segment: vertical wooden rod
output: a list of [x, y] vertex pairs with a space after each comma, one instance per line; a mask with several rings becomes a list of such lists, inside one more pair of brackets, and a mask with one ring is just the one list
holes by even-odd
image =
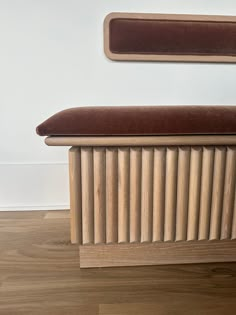
[[153, 233], [152, 240], [153, 242], [158, 241], [163, 241], [164, 235], [164, 221], [165, 199], [165, 179], [166, 157], [166, 148], [154, 148], [154, 164], [153, 187]]
[[175, 241], [185, 241], [187, 238], [187, 221], [188, 207], [189, 185], [190, 158], [190, 147], [179, 147], [178, 158], [178, 165], [177, 188], [177, 203], [176, 226], [176, 232]]
[[201, 240], [205, 240], [209, 239], [210, 216], [211, 212], [211, 206], [213, 178], [214, 153], [214, 148], [210, 147], [204, 147], [203, 150], [202, 172], [201, 185], [201, 192], [200, 207], [199, 222], [199, 226], [198, 239]]
[[140, 229], [141, 215], [141, 149], [139, 148], [131, 148], [130, 151], [130, 221], [129, 219], [130, 225], [130, 242], [140, 242], [141, 228]]
[[232, 230], [231, 239], [236, 239], [236, 186], [235, 189], [234, 196], [234, 200], [233, 215], [232, 226]]
[[106, 148], [106, 243], [116, 243], [118, 240], [118, 150], [115, 148]]
[[141, 242], [151, 242], [152, 238], [152, 221], [153, 193], [153, 149], [151, 148], [142, 148], [142, 177], [141, 200]]
[[94, 195], [93, 197], [94, 192], [94, 188], [93, 167], [93, 152], [92, 148], [81, 148], [81, 160], [82, 194], [82, 232], [83, 244], [89, 244], [94, 243]]
[[221, 218], [222, 208], [223, 194], [224, 182], [225, 166], [225, 162], [226, 152], [225, 147], [216, 147], [215, 150], [214, 160], [213, 179], [213, 185], [212, 194], [211, 209], [210, 230], [210, 234], [209, 239], [212, 240], [220, 240]]
[[200, 147], [192, 147], [191, 149], [190, 164], [190, 172], [189, 191], [188, 214], [187, 240], [197, 240], [198, 238], [198, 228], [199, 216], [200, 194], [201, 174], [202, 152], [202, 148]]
[[226, 160], [225, 179], [224, 187], [223, 202], [222, 218], [221, 227], [221, 239], [230, 239], [231, 237], [231, 232], [233, 215], [233, 211], [235, 195], [235, 190], [236, 168], [236, 151], [235, 147], [228, 147], [227, 150]]
[[102, 148], [94, 148], [93, 156], [94, 162], [94, 243], [97, 244], [101, 243], [105, 243], [105, 228], [106, 230], [105, 222], [106, 200], [105, 171], [105, 150]]
[[167, 148], [166, 163], [166, 170], [165, 193], [165, 203], [164, 236], [164, 241], [174, 241], [175, 237], [176, 210], [176, 206], [177, 184], [177, 169], [178, 155], [178, 151], [177, 147], [173, 147], [171, 148]]
[[69, 169], [70, 191], [70, 207], [71, 229], [71, 243], [76, 244], [82, 244], [82, 219], [81, 196], [81, 168], [80, 147], [73, 147], [69, 149]]
[[118, 241], [119, 243], [128, 242], [129, 240], [129, 149], [127, 148], [119, 148], [118, 151]]

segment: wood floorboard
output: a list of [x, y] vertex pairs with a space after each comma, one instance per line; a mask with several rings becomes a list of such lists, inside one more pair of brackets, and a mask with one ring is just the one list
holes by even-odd
[[216, 314], [232, 315], [236, 314], [236, 263], [229, 263], [136, 267], [79, 269], [79, 254], [77, 245], [71, 245], [69, 239], [69, 211], [32, 211], [30, 212], [0, 212], [0, 315], [16, 314], [46, 314], [117, 315], [185, 314], [196, 315], [200, 314], [207, 315]]

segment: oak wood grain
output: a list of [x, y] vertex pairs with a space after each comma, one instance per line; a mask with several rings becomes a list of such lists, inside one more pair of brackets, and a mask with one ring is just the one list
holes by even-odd
[[226, 148], [224, 147], [216, 147], [215, 150], [214, 164], [213, 179], [212, 201], [211, 206], [210, 232], [209, 236], [209, 240], [220, 239], [221, 219], [222, 210], [223, 194], [224, 184], [225, 170], [226, 152]]
[[214, 147], [204, 147], [203, 150], [202, 162], [201, 179], [201, 186], [200, 201], [199, 218], [199, 222], [198, 239], [201, 240], [205, 240], [209, 239], [210, 212], [211, 208], [212, 191], [213, 179], [214, 154]]
[[131, 191], [130, 198], [130, 217], [129, 221], [130, 225], [130, 242], [140, 242], [141, 228], [141, 179], [142, 153], [141, 148], [131, 148], [130, 151], [130, 193]]
[[129, 148], [119, 148], [118, 151], [118, 241], [119, 243], [126, 242], [129, 240], [129, 199], [130, 191], [129, 187], [130, 187], [129, 181], [130, 173], [129, 169], [130, 165], [130, 161]]
[[[141, 190], [141, 242], [150, 242], [152, 239], [153, 216], [153, 148], [142, 148], [142, 161]], [[132, 192], [130, 190], [130, 195]]]
[[154, 163], [153, 186], [153, 228], [152, 226], [153, 232], [152, 242], [159, 241], [163, 241], [164, 235], [164, 224], [165, 192], [165, 186], [166, 154], [166, 148], [154, 148]]
[[222, 218], [221, 227], [221, 239], [229, 239], [231, 236], [233, 215], [233, 211], [235, 195], [236, 163], [236, 151], [235, 147], [234, 147], [227, 148], [226, 164], [225, 171], [225, 173], [224, 194], [223, 201]]
[[70, 194], [70, 210], [71, 220], [71, 242], [77, 244], [82, 242], [82, 220], [81, 187], [81, 159], [80, 148], [76, 147], [72, 147], [69, 151], [69, 172]]
[[180, 147], [178, 155], [178, 164], [177, 187], [177, 194], [176, 217], [176, 228], [175, 241], [183, 241], [187, 239], [187, 228], [188, 210], [189, 188], [189, 184], [190, 162], [190, 147]]
[[105, 232], [106, 232], [105, 218], [106, 210], [106, 189], [105, 156], [105, 148], [96, 148], [93, 150], [94, 162], [94, 218], [94, 243], [97, 244], [101, 243], [105, 243], [106, 236]]
[[118, 244], [106, 245], [96, 245], [80, 246], [80, 267], [82, 268], [128, 266], [135, 266], [171, 264], [205, 263], [212, 262], [236, 262], [236, 240], [222, 240], [220, 241], [194, 241], [172, 242], [139, 243]]
[[200, 147], [195, 147], [197, 148], [192, 147], [191, 149], [190, 162], [190, 168], [189, 191], [188, 213], [188, 217], [187, 240], [194, 241], [192, 240], [197, 240], [198, 236], [199, 209], [200, 201], [200, 192], [201, 176], [202, 154], [202, 148]]
[[220, 263], [204, 264], [157, 266], [92, 269], [79, 269], [79, 256], [78, 245], [70, 245], [70, 220], [69, 211], [31, 211], [29, 212], [0, 212], [0, 315], [27, 315], [32, 314], [61, 315], [109, 315], [121, 315], [183, 314], [194, 315], [198, 314], [215, 315], [233, 315], [236, 307], [236, 263]]
[[81, 196], [82, 198], [82, 243], [84, 244], [93, 243], [94, 241], [94, 184], [94, 179], [93, 156], [93, 152], [92, 148], [82, 148], [81, 151], [81, 176], [82, 186], [81, 184], [82, 192]]
[[171, 148], [167, 148], [166, 155], [166, 160], [165, 191], [166, 191], [165, 196], [165, 207], [164, 230], [164, 241], [174, 241], [175, 237], [176, 215], [176, 202], [177, 180], [177, 173], [178, 153], [178, 149], [175, 147]]
[[117, 225], [118, 219], [118, 152], [117, 148], [106, 148], [106, 242], [109, 243], [118, 242], [118, 223]]
[[214, 304], [211, 304], [212, 298], [203, 298], [199, 295], [198, 297], [193, 297], [186, 294], [186, 297], [181, 299], [176, 298], [174, 294], [168, 294], [162, 297], [159, 303], [144, 303], [104, 304], [100, 305], [99, 310], [99, 315], [141, 315], [145, 314], [150, 315], [192, 315], [221, 315], [230, 314], [235, 307], [235, 303], [233, 298], [225, 298], [225, 305], [222, 305], [222, 301], [214, 301]]
[[50, 146], [115, 146], [158, 146], [165, 145], [163, 146], [174, 145], [236, 145], [236, 135], [194, 135], [187, 135], [175, 136], [171, 135], [159, 136], [121, 136], [100, 136], [96, 137], [88, 136], [61, 136], [45, 137], [45, 143]]

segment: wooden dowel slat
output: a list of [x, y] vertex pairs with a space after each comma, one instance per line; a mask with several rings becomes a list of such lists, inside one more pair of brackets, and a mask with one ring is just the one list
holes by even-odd
[[150, 242], [152, 239], [152, 218], [153, 196], [153, 149], [151, 148], [143, 148], [142, 151], [142, 172], [141, 195], [141, 242]]
[[203, 150], [202, 166], [201, 189], [200, 209], [199, 218], [199, 224], [198, 239], [201, 240], [207, 240], [209, 237], [209, 233], [211, 204], [213, 177], [214, 150], [214, 148], [210, 147], [204, 147]]
[[222, 221], [221, 224], [221, 239], [230, 239], [231, 237], [231, 233], [233, 214], [233, 210], [235, 193], [235, 189], [236, 167], [236, 151], [234, 147], [228, 147], [227, 150], [226, 160], [225, 177], [224, 189], [223, 200]]
[[214, 159], [213, 182], [212, 196], [211, 207], [210, 231], [209, 239], [212, 240], [219, 240], [220, 236], [221, 220], [222, 207], [223, 193], [224, 181], [225, 167], [225, 163], [226, 151], [224, 147], [216, 147], [215, 150]]
[[202, 152], [202, 148], [200, 147], [192, 147], [191, 149], [190, 162], [190, 168], [189, 191], [188, 214], [187, 240], [197, 240], [198, 236], [198, 227], [199, 213], [200, 195], [201, 173]]
[[189, 147], [134, 147], [129, 148], [125, 147], [114, 148], [92, 147], [72, 147], [69, 152], [71, 223], [71, 239], [72, 243], [93, 244], [139, 242], [183, 241], [236, 239], [236, 148], [232, 146], [224, 147], [199, 147], [195, 146]]
[[129, 149], [125, 148], [119, 148], [118, 151], [118, 241], [119, 243], [128, 242], [129, 240]]
[[93, 154], [94, 168], [94, 243], [96, 244], [105, 243], [105, 225], [106, 203], [106, 189], [105, 182], [106, 178], [105, 169], [106, 171], [105, 164], [105, 150], [102, 148], [94, 148]]
[[164, 221], [165, 199], [165, 179], [166, 157], [166, 148], [154, 148], [154, 164], [153, 187], [153, 231], [152, 240], [153, 242], [158, 241], [163, 241], [164, 235]]
[[236, 239], [236, 187], [235, 185], [234, 200], [233, 214], [232, 227], [232, 232], [231, 239]]
[[116, 243], [118, 240], [118, 150], [115, 148], [107, 148], [106, 151], [106, 243]]
[[178, 153], [178, 164], [177, 187], [177, 203], [176, 226], [176, 232], [175, 241], [182, 241], [186, 240], [187, 236], [187, 225], [188, 203], [189, 182], [190, 160], [190, 147], [180, 147]]
[[82, 232], [83, 244], [94, 243], [94, 198], [93, 194], [94, 192], [93, 163], [93, 152], [91, 148], [82, 148], [81, 151], [81, 161], [82, 195], [82, 215], [83, 227]]
[[167, 148], [166, 157], [166, 164], [165, 197], [165, 207], [164, 230], [164, 241], [174, 241], [175, 237], [175, 225], [176, 211], [177, 179], [177, 167], [178, 153], [178, 149], [175, 147], [171, 148]]
[[141, 231], [141, 226], [140, 228], [141, 220], [141, 161], [141, 149], [139, 148], [131, 148], [130, 151], [130, 207], [130, 242], [138, 242], [140, 241]]
[[81, 195], [81, 165], [80, 148], [76, 147], [72, 147], [69, 151], [69, 168], [70, 190], [70, 206], [71, 228], [71, 243], [76, 244], [82, 244], [82, 218]]

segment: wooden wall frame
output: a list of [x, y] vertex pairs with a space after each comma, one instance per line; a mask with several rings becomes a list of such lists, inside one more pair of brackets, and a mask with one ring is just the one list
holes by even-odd
[[158, 54], [120, 53], [115, 53], [111, 51], [110, 46], [110, 24], [111, 20], [115, 19], [119, 19], [126, 18], [131, 20], [134, 19], [157, 20], [191, 21], [215, 22], [224, 23], [228, 23], [230, 22], [235, 23], [235, 29], [236, 27], [236, 16], [204, 15], [194, 15], [166, 14], [162, 14], [140, 13], [120, 13], [111, 13], [107, 15], [104, 21], [104, 48], [105, 54], [109, 59], [119, 61], [159, 61], [200, 62], [217, 62], [228, 63], [236, 62], [236, 55], [231, 56], [227, 55], [185, 55], [177, 54], [179, 55]]

